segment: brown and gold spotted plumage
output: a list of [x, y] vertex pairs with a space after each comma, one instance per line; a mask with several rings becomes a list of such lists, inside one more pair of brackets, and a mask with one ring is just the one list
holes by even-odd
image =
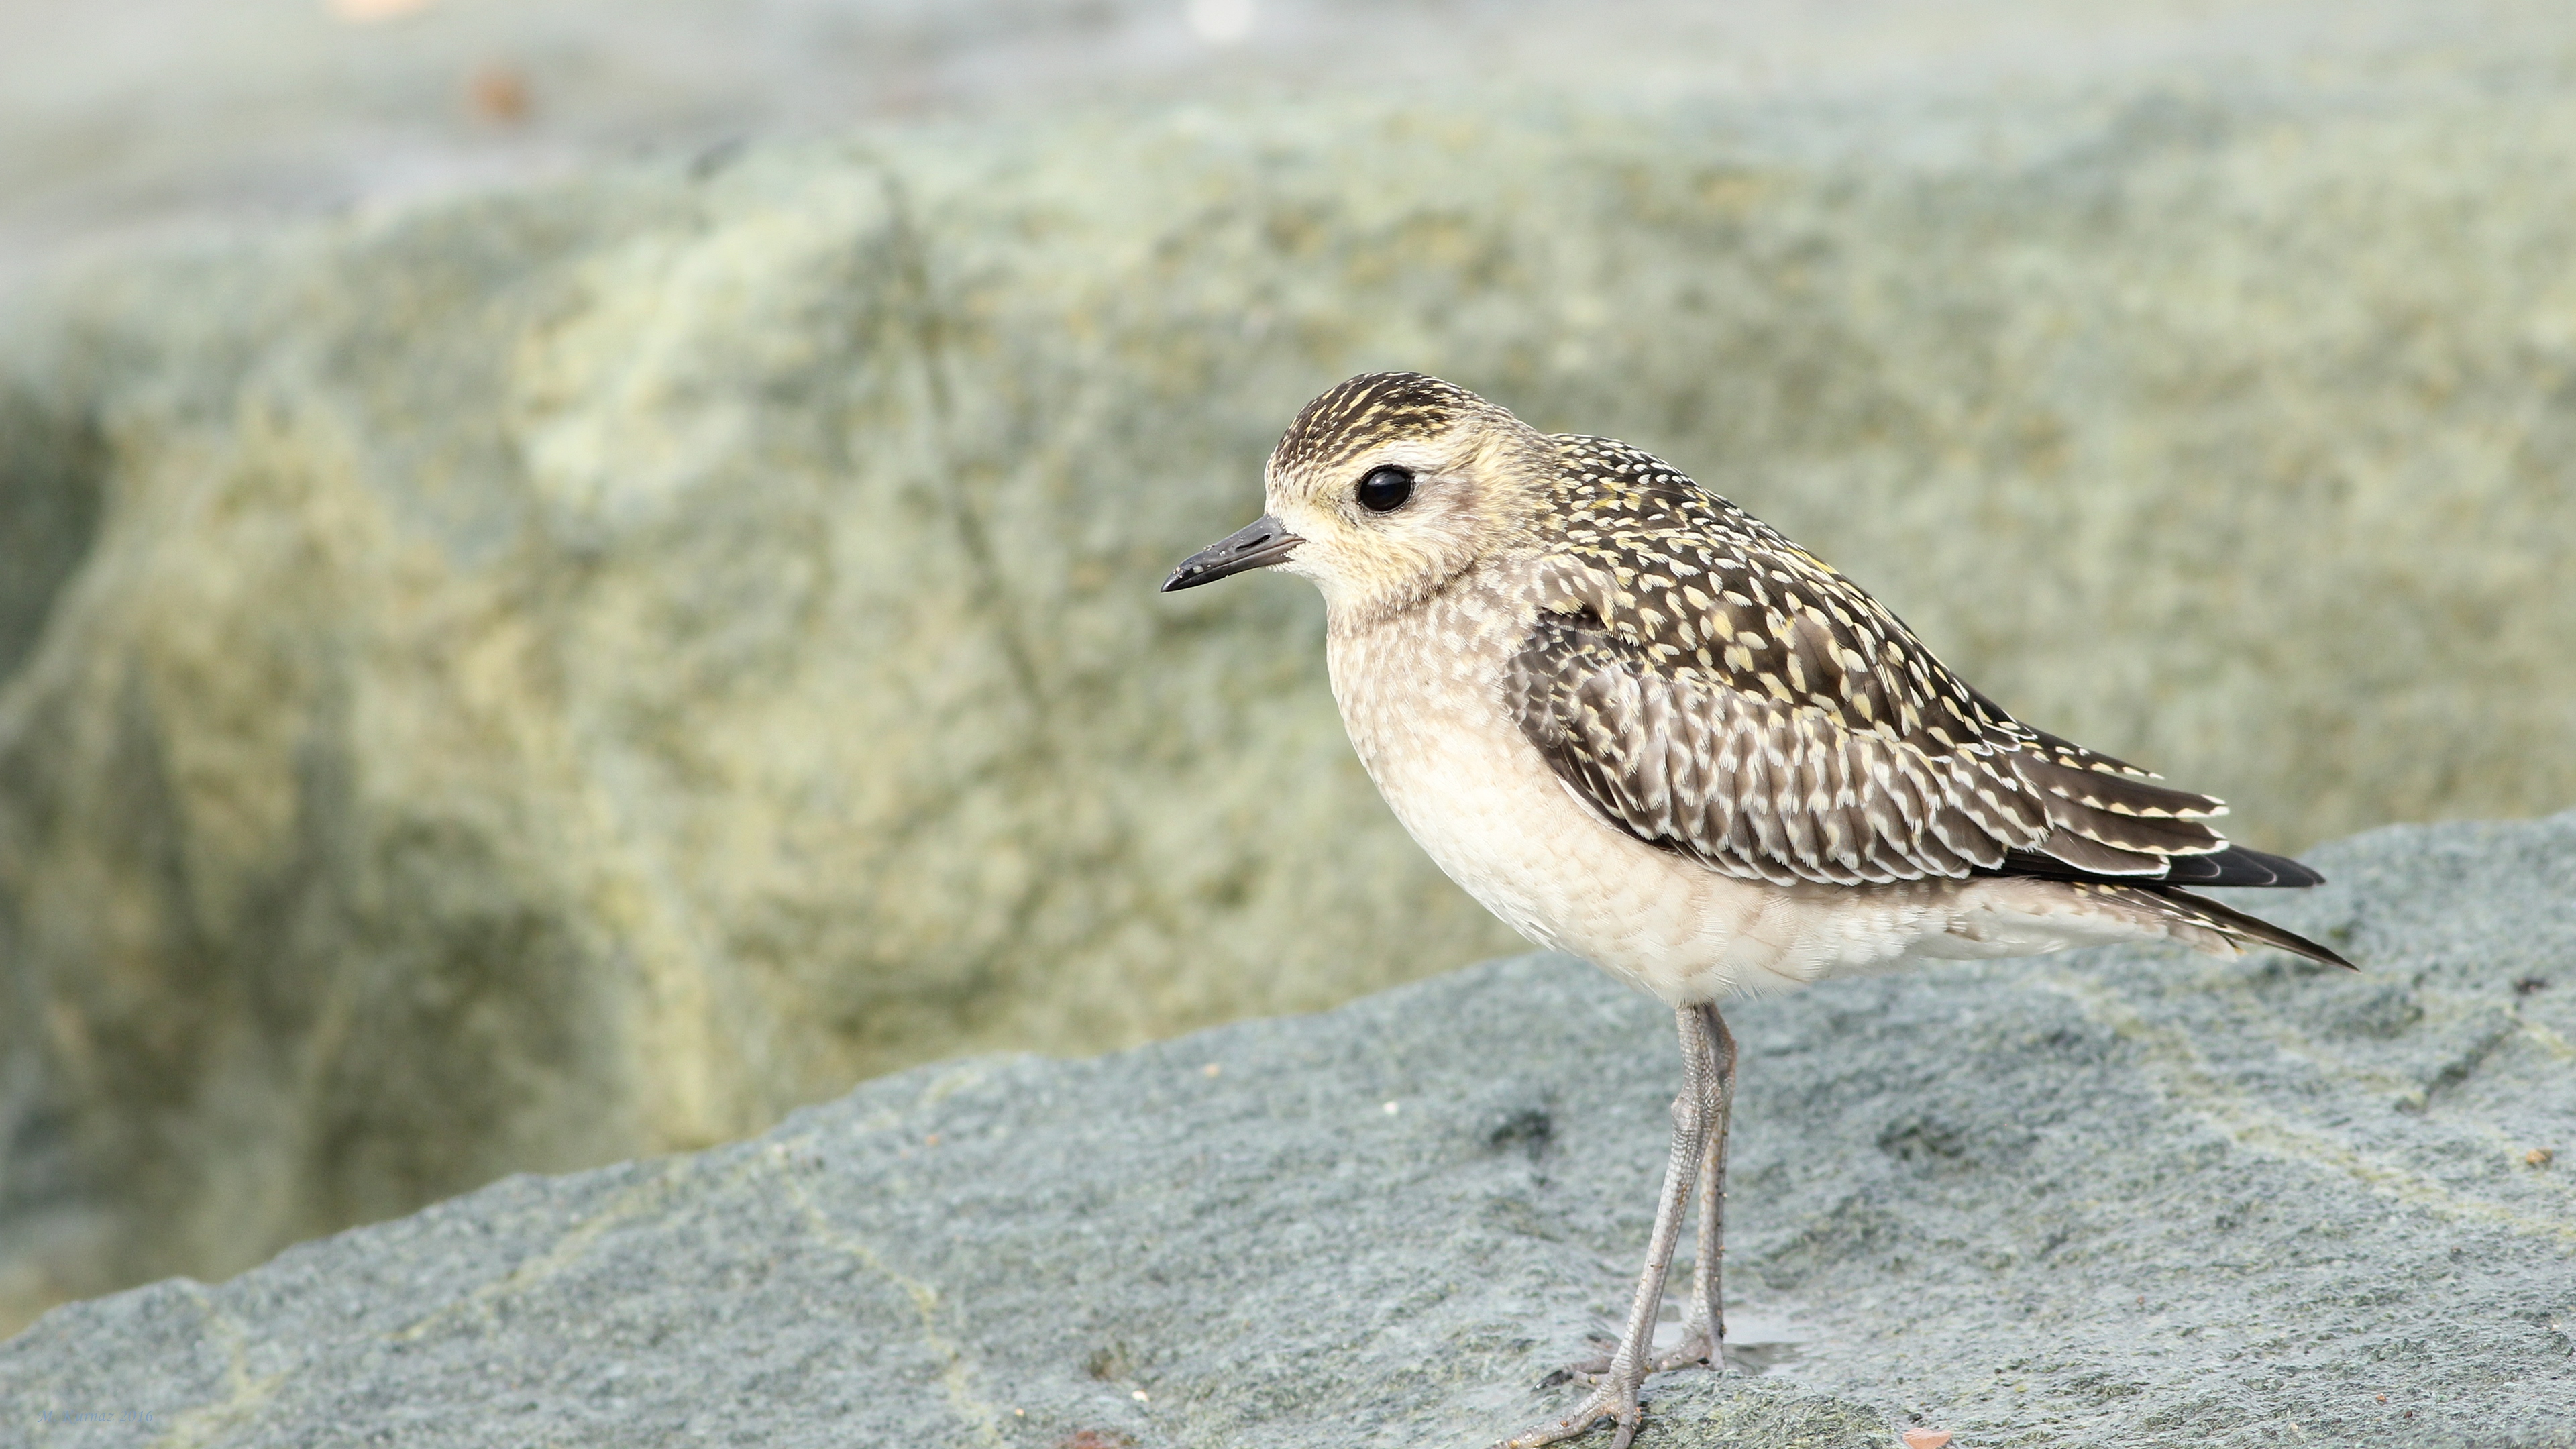
[[1513, 712], [1534, 745], [1602, 813], [1645, 840], [1746, 879], [1859, 884], [1994, 872], [2100, 879], [2269, 884], [2309, 876], [2302, 866], [2230, 847], [2206, 822], [2225, 812], [2220, 800], [2158, 785], [2147, 772], [2023, 725], [1949, 671], [1894, 615], [1832, 567], [1647, 453], [1609, 439], [1557, 437], [1561, 465], [1542, 532], [1556, 542], [1534, 625], [1506, 681]]
[[[1622, 1335], [1587, 1397], [1499, 1448], [1539, 1449], [1614, 1420], [1613, 1449], [1630, 1445], [1645, 1412], [1639, 1388], [1650, 1369], [1724, 1362], [1722, 1183], [1735, 1054], [1718, 1002], [1920, 959], [1998, 958], [2137, 940], [2171, 940], [2225, 956], [2257, 943], [2336, 963], [2333, 950], [2181, 888], [2188, 884], [2315, 885], [2300, 864], [2229, 845], [2213, 825], [2222, 804], [2023, 724], [1949, 671], [1887, 608], [1782, 535], [1643, 451], [1598, 437], [1545, 435], [1467, 391], [1415, 373], [1353, 377], [1304, 408], [1269, 460], [1266, 515], [1176, 567], [1166, 591], [1273, 566], [1313, 579], [1325, 599], [1327, 668], [1352, 745], [1393, 812], [1436, 863], [1498, 916], [1540, 943], [1578, 953], [1673, 1006], [1685, 1063], [1662, 1198]], [[1658, 1355], [1654, 1330], [1688, 1199], [1702, 1182], [1700, 1233], [1680, 1345]]]
[[[1599, 818], [1642, 842], [1733, 878], [1779, 886], [1864, 886], [1996, 876], [2051, 880], [2215, 932], [2337, 960], [2329, 951], [2177, 889], [2189, 885], [2312, 885], [2320, 878], [2299, 863], [2230, 845], [2212, 823], [2226, 811], [2219, 799], [2168, 787], [2148, 772], [2026, 725], [1952, 673], [1893, 613], [1807, 550], [1650, 454], [1609, 438], [1541, 435], [1474, 393], [1417, 373], [1357, 376], [1314, 399], [1292, 423], [1271, 458], [1272, 477], [1320, 487], [1324, 504], [1354, 476], [1388, 460], [1457, 452], [1450, 521], [1408, 530], [1341, 505], [1311, 544], [1282, 528], [1248, 530], [1216, 564], [1226, 570], [1328, 548], [1331, 559], [1287, 564], [1327, 583], [1388, 589], [1390, 606], [1491, 622], [1496, 588], [1513, 591], [1510, 649], [1496, 682], [1503, 708], [1556, 776]], [[1472, 556], [1446, 552], [1460, 538], [1476, 540]]]

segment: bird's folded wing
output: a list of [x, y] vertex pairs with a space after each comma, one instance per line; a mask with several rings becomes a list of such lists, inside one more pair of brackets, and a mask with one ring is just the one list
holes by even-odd
[[1993, 873], [2152, 881], [2167, 879], [2175, 860], [2227, 851], [2226, 840], [2202, 821], [2224, 812], [2219, 800], [2157, 785], [2147, 773], [2022, 725], [1954, 676], [1891, 614], [1846, 579], [1745, 515], [1718, 504], [1696, 530], [1665, 527], [1543, 565], [1533, 583], [1534, 620], [1506, 680], [1506, 706], [1570, 790], [1601, 816], [1646, 841], [1740, 878], [1851, 884]]

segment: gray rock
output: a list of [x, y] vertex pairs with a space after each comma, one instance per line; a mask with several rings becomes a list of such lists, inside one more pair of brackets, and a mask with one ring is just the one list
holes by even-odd
[[1279, 578], [1157, 598], [1169, 562], [1249, 517], [1260, 458], [1297, 403], [1349, 371], [1399, 362], [1456, 376], [1548, 425], [1621, 434], [1664, 453], [1846, 567], [1992, 694], [2036, 722], [2234, 798], [2251, 842], [2287, 846], [2394, 818], [2534, 812], [2576, 802], [2576, 613], [2549, 605], [2576, 568], [2576, 291], [2575, 49], [2539, 47], [2264, 88], [2149, 77], [2097, 95], [1753, 107], [1492, 98], [1118, 113], [884, 133], [633, 168], [61, 279], [0, 342], [0, 534], [41, 563], [1, 589], [0, 932], [0, 1317], [174, 1272], [221, 1277], [311, 1234], [400, 1213], [519, 1168], [565, 1169], [736, 1139], [872, 1074], [969, 1050], [1097, 1051], [1251, 1014], [1308, 1009], [1514, 947], [1402, 837], [1351, 760], [1324, 688], [1313, 595]]
[[1257, 0], [1246, 44], [1211, 44], [1179, 0], [730, 0], [553, 0], [543, 8], [411, 0], [330, 0], [282, 6], [210, 6], [179, 0], [104, 0], [79, 6], [0, 6], [0, 286], [102, 240], [232, 225], [609, 163], [656, 146], [690, 153], [747, 136], [814, 135], [876, 120], [987, 115], [1105, 99], [1211, 99], [1324, 90], [1442, 95], [1505, 72], [1585, 91], [1793, 99], [1853, 92], [1978, 94], [2033, 82], [2123, 85], [2139, 71], [2200, 76], [2281, 69], [2315, 83], [2360, 61], [2456, 51], [2466, 34], [2497, 50], [2545, 49], [2564, 36], [2563, 16], [2504, 0], [2267, 0], [2252, 9], [2170, 0], [2129, 0], [2115, 26], [2081, 0], [1842, 0], [1834, 6], [1735, 7], [1719, 16], [1684, 0], [1636, 0], [1572, 7], [1531, 0]]
[[[1640, 1249], [1678, 1069], [1666, 1012], [1566, 958], [1523, 956], [1402, 988], [1320, 1016], [1248, 1022], [1088, 1062], [994, 1056], [921, 1068], [870, 1084], [748, 1143], [555, 1178], [517, 1177], [407, 1218], [298, 1247], [220, 1287], [178, 1280], [56, 1310], [0, 1349], [0, 1436], [48, 1447], [133, 1444], [140, 1417], [170, 1445], [366, 1444], [1480, 1445], [1569, 1397], [1542, 1379], [1612, 1321]], [[2576, 1047], [2576, 813], [2535, 823], [2387, 829], [2317, 853], [2334, 884], [2277, 912], [2365, 963], [2352, 975], [2267, 956], [2233, 964], [2145, 948], [1937, 968], [1737, 1006], [1743, 1063], [1728, 1254], [1741, 1377], [1657, 1379], [1645, 1446], [1887, 1446], [1896, 1427], [1945, 1427], [1963, 1444], [2538, 1446], [2576, 1445]]]

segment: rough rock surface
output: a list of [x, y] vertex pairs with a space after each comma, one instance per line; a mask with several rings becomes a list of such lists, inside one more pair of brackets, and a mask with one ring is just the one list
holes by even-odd
[[[1089, 1062], [1000, 1056], [929, 1066], [870, 1084], [748, 1143], [555, 1178], [518, 1177], [408, 1218], [300, 1246], [220, 1287], [178, 1280], [55, 1311], [0, 1349], [0, 1439], [51, 1447], [165, 1445], [775, 1444], [1259, 1446], [1480, 1445], [1573, 1392], [1540, 1383], [1614, 1315], [1641, 1244], [1678, 1068], [1668, 1013], [1564, 957], [1521, 957], [1454, 973], [1313, 1017], [1247, 1022]], [[2576, 1446], [2576, 813], [2535, 823], [2391, 828], [2317, 853], [2335, 883], [2278, 913], [2364, 962], [2360, 974], [2130, 949], [1847, 982], [1734, 1009], [1744, 1055], [1730, 1218], [1733, 1331], [1747, 1376], [1662, 1378], [1643, 1445], [1882, 1449], [1918, 1422], [1985, 1446]]]
[[734, 1139], [870, 1074], [968, 1049], [1099, 1050], [1247, 1014], [1315, 1008], [1512, 945], [1400, 835], [1351, 761], [1323, 685], [1316, 600], [1292, 579], [1155, 597], [1168, 563], [1251, 514], [1259, 459], [1297, 403], [1351, 370], [1398, 363], [1454, 375], [1552, 425], [1618, 433], [1661, 451], [1846, 566], [1991, 693], [2037, 722], [2236, 799], [2253, 842], [2284, 846], [2391, 818], [2541, 811], [2576, 797], [2576, 612], [2545, 606], [2576, 561], [2576, 105], [2562, 48], [2331, 89], [2148, 85], [2072, 99], [1748, 108], [1493, 100], [1104, 114], [760, 148], [349, 222], [261, 245], [63, 277], [6, 336], [0, 538], [32, 540], [0, 591], [0, 1161], [0, 1313], [180, 1271], [220, 1277], [309, 1234], [405, 1211], [519, 1168], [560, 1169]]

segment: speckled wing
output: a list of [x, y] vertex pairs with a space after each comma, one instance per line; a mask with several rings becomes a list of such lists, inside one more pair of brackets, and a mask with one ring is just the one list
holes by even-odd
[[2294, 884], [2246, 877], [2302, 867], [2229, 846], [2205, 821], [2225, 810], [2218, 800], [2157, 785], [2145, 772], [2022, 725], [1943, 667], [1894, 615], [1829, 566], [1650, 456], [1605, 439], [1563, 438], [1564, 475], [1549, 533], [1564, 540], [1533, 577], [1534, 621], [1505, 681], [1507, 707], [1568, 787], [1602, 816], [1646, 840], [1739, 878], [1852, 884], [1998, 873], [2082, 880]]

